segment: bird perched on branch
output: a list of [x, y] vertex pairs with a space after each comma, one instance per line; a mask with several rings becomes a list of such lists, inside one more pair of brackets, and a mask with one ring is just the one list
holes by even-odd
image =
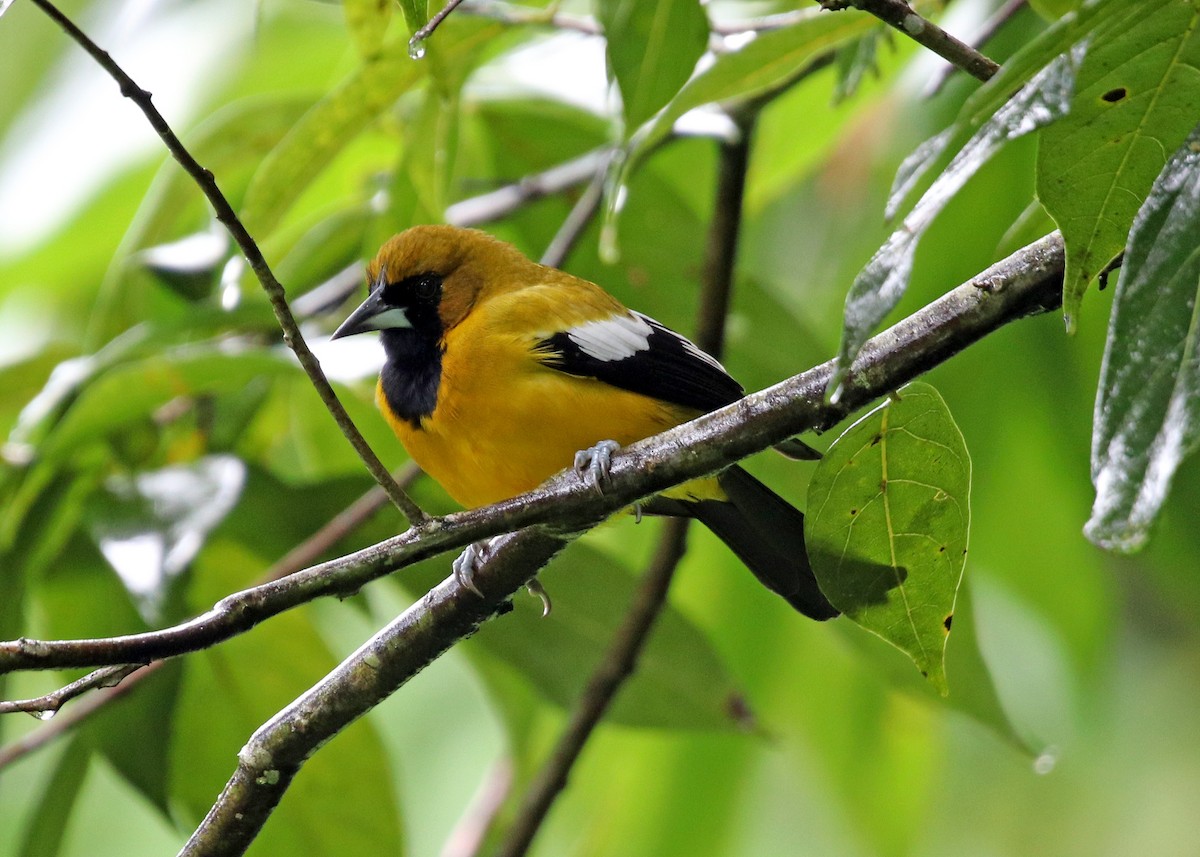
[[[717, 361], [688, 340], [649, 317], [630, 310], [592, 282], [532, 262], [512, 246], [479, 231], [447, 226], [416, 226], [388, 240], [368, 267], [369, 296], [335, 332], [334, 339], [378, 329], [387, 355], [375, 395], [382, 413], [412, 458], [466, 508], [486, 505], [532, 489], [574, 461], [577, 469], [603, 474], [612, 451], [738, 400], [744, 391]], [[714, 477], [693, 480], [647, 502], [647, 512], [697, 518], [721, 538], [761, 581], [805, 615], [822, 620], [838, 614], [818, 589], [804, 549], [802, 514], [740, 467], [730, 467]], [[794, 441], [790, 451], [809, 449]]]

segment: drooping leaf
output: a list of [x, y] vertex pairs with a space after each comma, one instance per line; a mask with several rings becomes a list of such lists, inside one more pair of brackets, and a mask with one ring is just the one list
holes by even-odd
[[[1079, 51], [1073, 51], [1050, 64], [999, 110], [962, 148], [854, 280], [846, 297], [843, 333], [839, 349], [837, 368], [831, 377], [829, 389], [835, 394], [862, 345], [900, 300], [907, 288], [918, 243], [926, 230], [949, 201], [988, 160], [1008, 142], [1054, 121], [1065, 113], [1073, 89]], [[947, 137], [938, 136], [912, 156], [897, 178], [901, 189], [894, 193], [891, 205], [913, 186], [947, 142]]]
[[1063, 304], [1068, 329], [1073, 331], [1083, 293], [1125, 245], [1134, 216], [1169, 155], [1178, 147], [1196, 123], [1200, 88], [1200, 8], [1191, 0], [1127, 0], [1114, 4], [1106, 21], [1093, 33], [1087, 57], [1082, 64], [1068, 118], [1042, 132], [1038, 160], [1037, 194], [1063, 233], [1067, 259]]
[[610, 76], [615, 79], [622, 96], [627, 135], [671, 100], [691, 75], [696, 63], [705, 50], [709, 33], [707, 17], [698, 0], [657, 0], [653, 2], [638, 0], [598, 0], [596, 12], [605, 32]]
[[1092, 456], [1092, 478], [1097, 494], [1085, 532], [1092, 541], [1111, 550], [1131, 551], [1140, 548], [1169, 491], [1175, 472], [1183, 457], [1194, 451], [1200, 438], [1200, 316], [1200, 127], [1196, 128], [1160, 173], [1135, 219], [1117, 285], [1096, 404]]
[[927, 384], [913, 383], [848, 428], [819, 463], [809, 488], [806, 540], [813, 567], [823, 592], [846, 616], [904, 651], [940, 692], [947, 693], [944, 654], [967, 550], [971, 464], [963, 438], [939, 393]]

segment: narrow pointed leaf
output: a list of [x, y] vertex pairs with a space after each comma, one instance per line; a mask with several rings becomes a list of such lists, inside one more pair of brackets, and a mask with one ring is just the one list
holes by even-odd
[[1096, 404], [1091, 472], [1097, 495], [1085, 532], [1092, 541], [1109, 549], [1129, 551], [1141, 548], [1168, 492], [1181, 458], [1195, 450], [1200, 434], [1200, 360], [1196, 349], [1200, 326], [1197, 310], [1200, 288], [1200, 131], [1198, 127], [1161, 172], [1136, 218], [1118, 282]]
[[1037, 193], [1064, 236], [1067, 258], [1063, 300], [1068, 329], [1073, 331], [1083, 293], [1124, 247], [1133, 219], [1165, 161], [1195, 125], [1200, 99], [1200, 11], [1195, 0], [1129, 0], [1114, 5], [1108, 20], [1093, 33], [1088, 54], [1081, 67], [1069, 117], [1043, 131], [1039, 145]]
[[939, 393], [927, 384], [914, 382], [851, 426], [835, 443], [817, 467], [808, 492], [807, 547], [822, 591], [847, 617], [903, 650], [940, 693], [946, 694], [945, 649], [967, 551], [971, 462], [962, 436]]

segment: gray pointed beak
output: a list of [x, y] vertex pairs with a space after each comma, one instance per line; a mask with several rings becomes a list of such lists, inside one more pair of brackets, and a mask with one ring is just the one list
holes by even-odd
[[382, 299], [382, 289], [376, 289], [337, 329], [330, 339], [336, 339], [375, 330], [412, 327], [403, 309], [385, 304]]

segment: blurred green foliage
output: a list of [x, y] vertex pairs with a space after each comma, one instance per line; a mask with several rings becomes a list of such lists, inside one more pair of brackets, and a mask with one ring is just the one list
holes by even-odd
[[[1091, 290], [1073, 338], [1054, 315], [1015, 323], [929, 373], [959, 425], [973, 461], [971, 546], [946, 658], [950, 696], [942, 701], [897, 652], [845, 619], [811, 624], [762, 589], [709, 533], [694, 529], [664, 620], [635, 677], [586, 751], [533, 850], [541, 855], [1193, 855], [1200, 845], [1192, 816], [1200, 794], [1200, 589], [1199, 470], [1185, 461], [1148, 549], [1134, 558], [1108, 556], [1087, 542], [1089, 438], [1111, 292]], [[957, 74], [931, 99], [920, 93], [939, 63], [856, 11], [817, 15], [811, 2], [722, 0], [703, 9], [723, 25], [783, 12], [791, 23], [693, 73], [698, 34], [653, 52], [634, 49], [658, 24], [640, 3], [564, 4], [622, 29], [607, 62], [602, 38], [454, 13], [412, 61], [407, 38], [429, 12], [421, 2], [270, 0], [263, 3], [141, 4], [74, 0], [62, 4], [144, 86], [243, 214], [315, 341], [327, 334], [357, 299], [357, 269], [386, 236], [466, 200], [627, 138], [634, 149], [611, 200], [620, 259], [605, 263], [594, 221], [563, 265], [675, 328], [689, 330], [711, 208], [720, 120], [668, 138], [669, 122], [709, 99], [770, 95], [756, 126], [725, 365], [755, 390], [836, 354], [847, 287], [891, 231], [882, 217], [898, 167], [922, 141], [954, 128], [925, 186], [1019, 86], [1127, 0], [1107, 0], [1050, 24], [1080, 3], [1044, 0], [1010, 18], [985, 51], [1008, 64], [988, 87]], [[369, 487], [369, 481], [282, 344], [259, 288], [223, 251], [185, 266], [185, 279], [149, 270], [144, 251], [212, 229], [205, 202], [113, 86], [31, 3], [15, 2], [0, 19], [6, 97], [0, 103], [0, 639], [123, 634], [182, 620], [249, 584]], [[509, 765], [516, 780], [500, 826], [544, 756], [653, 549], [657, 523], [603, 525], [542, 574], [557, 609], [548, 621], [530, 599], [439, 661], [323, 749], [301, 773], [251, 854], [435, 854], [471, 813], [481, 784]], [[299, 608], [217, 648], [173, 662], [72, 733], [0, 770], [0, 854], [139, 857], [177, 848], [222, 787], [248, 734], [449, 571], [441, 556], [345, 600]], [[923, 235], [897, 316], [911, 312], [1053, 226], [1034, 197], [1054, 162], [1030, 135], [1004, 146], [975, 172]], [[352, 417], [391, 466], [404, 456], [371, 404], [376, 351], [320, 345]], [[524, 203], [484, 226], [537, 258], [556, 233], [583, 187]], [[216, 456], [241, 463], [187, 507], [204, 521], [155, 505], [152, 486]], [[813, 467], [763, 455], [747, 465], [792, 500], [803, 496]], [[333, 556], [395, 534], [403, 522], [389, 508], [337, 543]], [[42, 694], [75, 676], [18, 674], [0, 678], [4, 699]], [[964, 35], [1001, 3], [958, 0], [948, 5]], [[29, 717], [0, 719], [0, 747], [45, 727]], [[448, 512], [451, 502], [427, 480], [414, 490], [425, 509]], [[699, 21], [695, 4], [661, 2], [663, 20]], [[1198, 100], [1194, 81], [1161, 75], [1176, 96]], [[1155, 0], [1185, 21], [1190, 0]], [[1170, 150], [1143, 177], [1147, 190]]]

